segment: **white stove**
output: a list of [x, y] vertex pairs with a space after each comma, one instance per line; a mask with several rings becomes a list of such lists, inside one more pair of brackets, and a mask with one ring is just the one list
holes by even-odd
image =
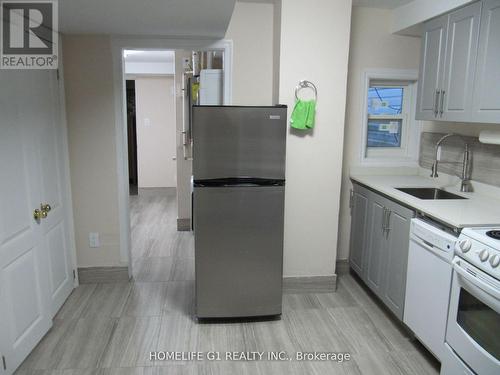
[[490, 227], [486, 228], [467, 228], [463, 229], [459, 237], [456, 247], [457, 255], [495, 278], [500, 280], [500, 227], [493, 228]]

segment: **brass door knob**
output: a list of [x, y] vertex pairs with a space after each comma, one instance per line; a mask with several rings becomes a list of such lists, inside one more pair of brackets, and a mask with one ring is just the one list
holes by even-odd
[[40, 209], [35, 209], [33, 212], [33, 216], [34, 220], [39, 221], [41, 219], [42, 215], [42, 211], [38, 210]]
[[47, 212], [47, 213], [51, 211], [51, 206], [48, 204], [41, 204], [41, 211], [43, 211]]

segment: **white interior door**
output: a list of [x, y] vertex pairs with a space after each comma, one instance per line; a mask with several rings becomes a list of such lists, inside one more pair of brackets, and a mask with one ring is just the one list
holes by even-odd
[[48, 265], [46, 261], [41, 226], [33, 217], [33, 210], [40, 205], [40, 193], [38, 184], [37, 153], [34, 147], [36, 133], [31, 132], [35, 127], [27, 109], [27, 92], [31, 87], [35, 74], [27, 71], [0, 71], [2, 85], [0, 89], [0, 174], [0, 293], [1, 297], [0, 308], [0, 335], [4, 352], [2, 354], [7, 360], [7, 373], [12, 372], [30, 352], [51, 326], [51, 319], [48, 301]]
[[45, 248], [47, 252], [50, 300], [50, 304], [52, 316], [56, 314], [73, 289], [74, 283], [72, 263], [69, 248], [68, 224], [66, 218], [66, 210], [64, 190], [64, 183], [66, 179], [63, 159], [65, 142], [63, 138], [64, 132], [60, 116], [61, 112], [59, 97], [59, 89], [56, 71], [46, 71], [41, 74], [37, 74], [31, 89], [37, 95], [31, 95], [30, 105], [36, 118], [38, 136], [36, 138], [37, 144], [35, 148], [39, 153], [37, 159], [39, 163], [38, 168], [41, 172], [39, 186], [41, 204], [48, 204], [51, 208], [46, 218], [41, 221], [41, 227]]
[[[72, 261], [70, 249], [71, 240], [67, 209], [67, 180], [64, 124], [61, 120], [58, 83], [55, 71], [0, 71], [0, 169], [0, 349], [6, 360], [8, 374], [12, 373], [26, 357], [51, 326], [53, 317], [71, 292], [73, 286]], [[49, 204], [51, 209], [46, 218], [34, 220], [33, 209], [40, 209], [41, 204]], [[0, 366], [3, 370], [3, 364], [0, 357]]]

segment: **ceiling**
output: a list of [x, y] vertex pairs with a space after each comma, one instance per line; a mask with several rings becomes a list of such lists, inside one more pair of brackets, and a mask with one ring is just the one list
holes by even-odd
[[233, 12], [235, 0], [91, 0], [59, 0], [59, 29], [62, 33], [73, 34], [101, 34], [124, 35], [145, 35], [218, 39], [223, 38]]
[[124, 50], [124, 57], [125, 61], [130, 62], [173, 62], [175, 57], [175, 51], [143, 50]]
[[353, 6], [357, 6], [388, 9], [393, 9], [398, 7], [409, 3], [414, 0], [353, 0]]

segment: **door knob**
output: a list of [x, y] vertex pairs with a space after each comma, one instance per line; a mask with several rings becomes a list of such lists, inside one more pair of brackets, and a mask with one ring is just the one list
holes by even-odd
[[41, 211], [45, 211], [47, 213], [51, 211], [51, 206], [48, 204], [41, 204]]
[[35, 209], [33, 212], [33, 216], [34, 220], [39, 221], [42, 217], [42, 211], [38, 210], [40, 209]]

